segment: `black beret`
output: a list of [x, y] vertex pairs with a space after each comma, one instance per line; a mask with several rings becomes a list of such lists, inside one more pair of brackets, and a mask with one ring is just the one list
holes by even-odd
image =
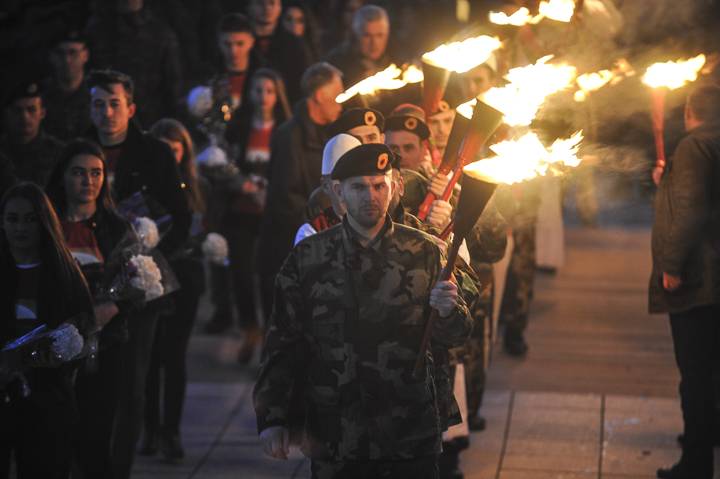
[[382, 175], [394, 168], [395, 158], [391, 150], [385, 144], [363, 144], [352, 149], [343, 154], [335, 165], [331, 174], [331, 178], [335, 180], [343, 180], [351, 177], [360, 176], [367, 176]]
[[341, 133], [346, 133], [351, 129], [360, 126], [377, 126], [382, 133], [385, 121], [382, 113], [376, 110], [368, 108], [351, 108], [343, 113], [330, 127], [330, 135], [334, 136]]
[[53, 46], [56, 46], [62, 43], [81, 43], [87, 46], [87, 38], [83, 35], [81, 31], [77, 29], [67, 29], [59, 33], [55, 38], [54, 37]]
[[9, 88], [3, 98], [2, 105], [4, 107], [8, 106], [15, 101], [21, 98], [27, 98], [40, 97], [42, 96], [42, 92], [40, 83], [36, 81], [22, 81], [16, 83]]
[[422, 140], [429, 138], [430, 132], [425, 122], [415, 116], [409, 115], [392, 115], [386, 120], [385, 131], [406, 131], [417, 135]]

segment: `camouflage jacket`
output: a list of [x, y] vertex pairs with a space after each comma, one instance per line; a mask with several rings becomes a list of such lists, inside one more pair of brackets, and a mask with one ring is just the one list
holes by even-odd
[[[274, 425], [288, 426], [288, 407], [296, 377], [304, 377], [306, 382], [302, 392], [306, 409], [302, 449], [308, 457], [334, 460], [403, 459], [439, 453], [441, 448], [441, 429], [432, 355], [428, 353], [425, 371], [418, 380], [412, 377], [412, 371], [430, 309], [427, 302], [441, 269], [441, 250], [429, 236], [419, 231], [393, 223], [387, 216], [386, 225], [373, 242], [363, 248], [347, 221], [301, 241], [290, 253], [276, 279], [275, 301], [261, 371], [253, 393], [259, 431]], [[466, 306], [461, 297], [454, 313], [435, 322], [432, 332], [433, 349], [442, 345], [446, 348], [462, 344], [470, 333], [471, 323]]]

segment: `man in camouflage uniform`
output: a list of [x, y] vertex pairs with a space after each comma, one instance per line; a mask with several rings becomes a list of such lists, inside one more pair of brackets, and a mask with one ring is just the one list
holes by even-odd
[[348, 208], [343, 223], [301, 241], [288, 257], [276, 279], [276, 298], [261, 371], [253, 394], [259, 429], [266, 453], [277, 458], [287, 458], [289, 440], [287, 414], [294, 378], [302, 376], [307, 380], [303, 392], [306, 410], [302, 451], [312, 459], [312, 473], [315, 478], [388, 477], [437, 478], [437, 457], [441, 448], [441, 419], [439, 414], [432, 355], [427, 352], [425, 366], [417, 378], [412, 374], [418, 349], [431, 308], [438, 310], [439, 318], [432, 327], [432, 349], [462, 345], [471, 327], [467, 309], [453, 281], [438, 281], [442, 251], [435, 241], [420, 231], [393, 223], [387, 214], [392, 193], [391, 152], [383, 145], [361, 145], [344, 154], [333, 171], [333, 178], [341, 181], [335, 188]]

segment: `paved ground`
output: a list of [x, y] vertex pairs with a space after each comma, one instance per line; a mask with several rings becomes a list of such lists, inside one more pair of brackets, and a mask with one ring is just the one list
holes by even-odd
[[[514, 360], [495, 350], [488, 391], [482, 413], [488, 420], [488, 430], [473, 434], [471, 449], [462, 454], [462, 465], [467, 478], [488, 479], [525, 479], [652, 478], [657, 467], [674, 463], [679, 453], [675, 438], [682, 426], [676, 392], [677, 380], [667, 322], [663, 318], [646, 315], [646, 285], [649, 269], [649, 229], [624, 226], [594, 229], [572, 228], [567, 231], [567, 266], [554, 276], [539, 275], [528, 335], [531, 348], [526, 360]], [[308, 464], [296, 452], [290, 461], [280, 462], [263, 458], [257, 440], [250, 393], [254, 370], [239, 368], [233, 359], [241, 340], [233, 333], [219, 338], [197, 335], [193, 338], [190, 357], [191, 375], [184, 426], [184, 440], [188, 456], [182, 465], [167, 465], [154, 458], [139, 458], [135, 478], [274, 478], [309, 477]]]

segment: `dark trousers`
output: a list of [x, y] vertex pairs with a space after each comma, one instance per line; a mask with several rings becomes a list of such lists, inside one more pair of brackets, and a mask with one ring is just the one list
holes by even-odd
[[531, 300], [533, 296], [534, 284], [534, 277], [536, 268], [535, 259], [535, 223], [520, 224], [513, 228], [514, 247], [507, 273], [506, 283], [501, 305], [500, 316], [500, 321], [505, 324], [505, 334], [522, 334], [527, 327]]
[[8, 404], [0, 403], [0, 478], [8, 479], [11, 459], [14, 455], [18, 479], [65, 479], [69, 477], [73, 452], [72, 448], [77, 416], [73, 398], [63, 397], [51, 397], [47, 403], [37, 403], [28, 399], [17, 399]]
[[[198, 308], [199, 297], [196, 291], [182, 289], [175, 294], [176, 311], [173, 315], [161, 316], [159, 320], [146, 387], [145, 430], [149, 432], [157, 432], [162, 428], [163, 432], [172, 435], [179, 434], [187, 382], [186, 355]], [[162, 420], [160, 410], [162, 396]]]
[[433, 455], [406, 460], [388, 461], [364, 461], [330, 462], [312, 459], [311, 464], [311, 479], [375, 479], [386, 478], [391, 479], [402, 478], [425, 479], [438, 479], [438, 457]]
[[240, 328], [244, 330], [252, 330], [257, 328], [255, 283], [256, 269], [256, 243], [259, 231], [261, 215], [245, 214], [233, 216], [233, 223], [225, 233], [229, 248], [230, 265], [235, 302], [237, 309]]
[[118, 376], [119, 388], [121, 392], [118, 398], [118, 402], [112, 452], [114, 475], [115, 479], [125, 479], [130, 477], [135, 455], [137, 444], [142, 426], [146, 383], [158, 317], [157, 312], [143, 311], [128, 318], [129, 339], [127, 343], [121, 345], [123, 361], [122, 374]]
[[680, 466], [684, 476], [696, 479], [713, 479], [713, 434], [715, 413], [715, 394], [713, 380], [714, 371], [717, 367], [716, 356], [720, 348], [720, 304], [695, 308], [682, 313], [669, 314], [676, 359], [680, 374], [680, 394], [684, 425], [683, 451]]
[[123, 373], [122, 344], [114, 344], [99, 353], [97, 359], [97, 371], [85, 372], [82, 367], [78, 374], [75, 387], [78, 403], [79, 417], [75, 452], [76, 468], [82, 478], [89, 478], [101, 477], [109, 479], [113, 477], [111, 456], [113, 432], [118, 404], [118, 399], [123, 392], [118, 379]]

